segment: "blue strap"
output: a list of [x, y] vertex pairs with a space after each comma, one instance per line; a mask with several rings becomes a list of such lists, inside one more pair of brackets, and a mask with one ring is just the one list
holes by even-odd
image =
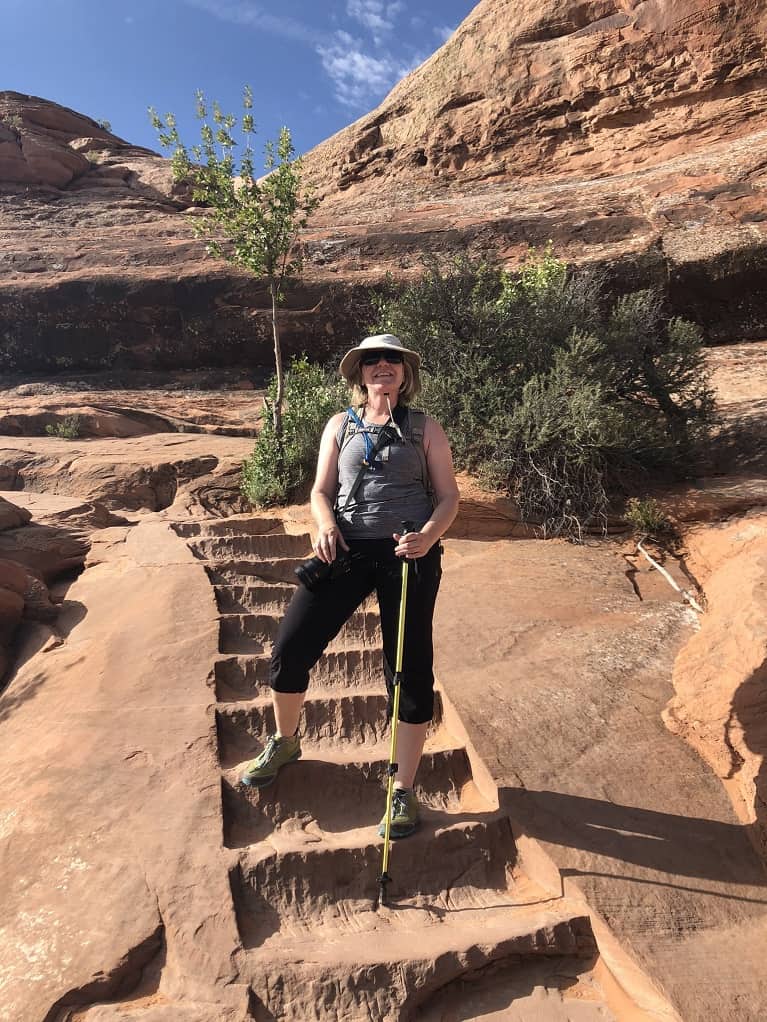
[[370, 467], [370, 461], [373, 448], [373, 442], [369, 433], [365, 428], [363, 422], [351, 406], [347, 410], [347, 415], [359, 428], [363, 436], [365, 444], [365, 453], [364, 464]]

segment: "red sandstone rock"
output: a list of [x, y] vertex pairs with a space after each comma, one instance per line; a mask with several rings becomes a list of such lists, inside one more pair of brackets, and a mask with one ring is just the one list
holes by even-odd
[[11, 560], [0, 559], [0, 683], [10, 664], [9, 650], [24, 611], [24, 593], [27, 588], [27, 575], [23, 568]]
[[758, 513], [737, 521], [697, 527], [686, 535], [688, 567], [705, 590], [708, 610], [700, 619], [700, 628], [676, 658], [673, 679], [676, 693], [663, 716], [670, 730], [684, 738], [709, 763], [726, 786], [740, 819], [751, 826], [755, 844], [767, 860], [767, 771], [764, 766], [767, 753], [767, 695], [763, 681], [767, 664], [767, 596], [764, 581], [767, 564], [767, 516]]
[[30, 513], [25, 509], [19, 507], [4, 498], [0, 498], [0, 531], [11, 528], [15, 528], [25, 524], [31, 519]]
[[33, 490], [84, 498], [105, 508], [131, 510], [145, 509], [157, 511], [170, 507], [180, 495], [215, 485], [219, 476], [226, 476], [226, 483], [220, 481], [221, 487], [229, 491], [228, 504], [239, 501], [239, 471], [243, 460], [252, 452], [253, 442], [251, 438], [159, 433], [127, 439], [66, 440], [55, 438], [5, 438], [0, 449], [0, 488]]
[[28, 524], [33, 516], [26, 508], [19, 507], [0, 496], [0, 606], [0, 683], [11, 664], [11, 649], [23, 617], [29, 620], [48, 621], [56, 616], [57, 610], [51, 601], [47, 587], [36, 567], [30, 567], [30, 561], [39, 562], [45, 543], [41, 541], [40, 527]]
[[[696, 318], [711, 338], [758, 337], [767, 327], [764, 281], [767, 142], [761, 127], [767, 107], [764, 5], [752, 0], [716, 7], [699, 0], [629, 5], [612, 0], [573, 0], [542, 5], [483, 0], [442, 48], [394, 89], [381, 106], [306, 155], [306, 169], [325, 199], [304, 238], [307, 271], [285, 305], [285, 349], [323, 354], [345, 347], [371, 317], [367, 287], [389, 271], [401, 279], [416, 273], [422, 249], [493, 253], [515, 266], [530, 246], [553, 240], [557, 251], [571, 262], [603, 265], [618, 290], [654, 283], [668, 288], [672, 311]], [[47, 368], [245, 363], [271, 365], [267, 291], [262, 284], [205, 257], [184, 216], [189, 201], [171, 182], [168, 161], [102, 131], [88, 118], [34, 97], [0, 93], [0, 238], [5, 258], [0, 325], [6, 338], [3, 367]], [[94, 228], [104, 244], [93, 245]]]

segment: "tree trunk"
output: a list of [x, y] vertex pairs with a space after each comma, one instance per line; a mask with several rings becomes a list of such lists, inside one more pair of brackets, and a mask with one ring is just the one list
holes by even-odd
[[284, 379], [280, 338], [278, 316], [277, 284], [274, 278], [270, 278], [269, 286], [272, 302], [272, 318], [274, 349], [274, 355], [277, 385], [276, 396], [272, 411], [275, 436], [279, 442], [282, 436], [282, 413], [284, 390]]
[[673, 401], [659, 376], [654, 364], [649, 349], [644, 349], [642, 359], [643, 371], [645, 383], [650, 394], [656, 401], [665, 418], [672, 441], [677, 445], [684, 444], [687, 439], [687, 419], [683, 411]]

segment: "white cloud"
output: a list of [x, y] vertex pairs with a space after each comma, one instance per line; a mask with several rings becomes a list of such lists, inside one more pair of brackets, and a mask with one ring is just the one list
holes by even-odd
[[444, 44], [451, 35], [455, 32], [456, 28], [455, 26], [438, 26], [433, 29], [434, 34], [439, 40], [440, 44]]
[[358, 107], [362, 105], [372, 96], [381, 95], [388, 90], [396, 79], [396, 72], [393, 60], [387, 55], [377, 57], [364, 52], [360, 42], [344, 31], [338, 31], [332, 45], [321, 46], [317, 48], [324, 69], [334, 83], [336, 96], [341, 103], [347, 106]]
[[356, 20], [372, 33], [377, 44], [381, 42], [383, 36], [389, 33], [393, 30], [397, 17], [404, 9], [404, 3], [399, 0], [392, 2], [386, 2], [386, 0], [347, 0], [346, 7], [348, 16]]
[[280, 36], [313, 45], [317, 43], [318, 31], [295, 19], [271, 14], [263, 10], [260, 4], [247, 0], [184, 0], [187, 4], [222, 20], [236, 24], [250, 26]]
[[387, 53], [375, 56], [364, 51], [362, 43], [345, 31], [339, 31], [331, 44], [318, 46], [317, 50], [324, 69], [334, 83], [336, 97], [343, 105], [354, 108], [366, 107], [371, 101], [382, 99], [395, 83], [416, 66], [416, 63], [404, 63]]
[[[183, 0], [187, 5], [227, 22], [252, 28], [308, 45], [318, 56], [325, 72], [332, 82], [336, 99], [345, 106], [360, 112], [381, 100], [394, 84], [426, 59], [422, 53], [412, 54], [409, 60], [400, 54], [394, 57], [387, 43], [406, 7], [404, 0], [344, 0], [346, 16], [359, 24], [363, 30], [364, 40], [346, 30], [323, 31], [288, 16], [284, 17], [267, 12], [259, 0]], [[338, 23], [335, 10], [328, 11], [330, 24]]]

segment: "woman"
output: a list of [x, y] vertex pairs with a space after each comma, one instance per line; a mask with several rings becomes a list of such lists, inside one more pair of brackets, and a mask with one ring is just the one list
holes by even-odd
[[299, 719], [312, 667], [352, 613], [375, 589], [379, 602], [387, 687], [391, 704], [401, 583], [401, 557], [415, 562], [409, 574], [396, 761], [397, 765], [390, 832], [393, 837], [406, 837], [418, 826], [418, 807], [412, 786], [433, 712], [432, 617], [441, 575], [441, 537], [456, 516], [459, 498], [448, 441], [437, 421], [407, 407], [420, 389], [420, 356], [391, 334], [367, 337], [341, 359], [340, 372], [353, 389], [351, 410], [331, 417], [321, 438], [316, 478], [311, 495], [311, 508], [318, 532], [313, 548], [317, 558], [329, 565], [340, 558], [329, 578], [309, 589], [299, 586], [281, 623], [272, 656], [271, 679], [276, 728], [262, 753], [246, 767], [242, 783], [259, 787], [272, 782], [282, 766], [300, 757]]

